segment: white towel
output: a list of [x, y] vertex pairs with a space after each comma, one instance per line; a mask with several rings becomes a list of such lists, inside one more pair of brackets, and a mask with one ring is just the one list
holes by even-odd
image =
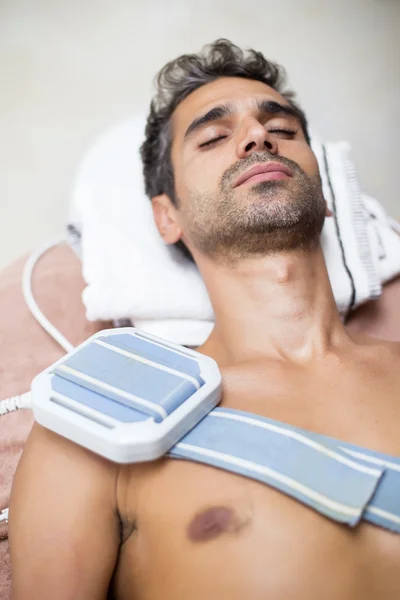
[[[145, 118], [137, 117], [128, 120], [106, 132], [90, 149], [83, 161], [75, 182], [68, 229], [71, 243], [82, 259], [84, 276], [87, 286], [82, 294], [88, 320], [129, 320], [136, 326], [177, 343], [196, 346], [204, 342], [213, 328], [213, 310], [204, 284], [196, 266], [173, 248], [164, 245], [153, 222], [150, 200], [145, 196], [139, 150], [144, 134]], [[338, 308], [342, 315], [368, 299], [380, 297], [382, 283], [400, 272], [400, 239], [380, 204], [361, 193], [348, 142], [322, 144], [314, 136], [312, 146], [319, 162], [325, 197], [334, 215], [326, 220], [321, 239], [330, 278]]]

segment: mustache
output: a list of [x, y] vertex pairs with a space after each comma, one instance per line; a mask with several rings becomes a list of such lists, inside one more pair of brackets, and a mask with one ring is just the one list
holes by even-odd
[[261, 153], [254, 153], [247, 157], [238, 161], [229, 167], [223, 174], [220, 180], [220, 187], [224, 189], [231, 186], [234, 181], [239, 176], [248, 170], [252, 165], [273, 162], [279, 163], [291, 169], [295, 174], [306, 175], [303, 169], [294, 161], [284, 157], [272, 155], [270, 152], [263, 152]]

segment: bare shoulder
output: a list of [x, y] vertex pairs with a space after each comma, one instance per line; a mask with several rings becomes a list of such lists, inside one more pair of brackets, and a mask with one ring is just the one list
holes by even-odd
[[400, 382], [400, 342], [382, 340], [360, 333], [351, 332], [350, 336], [356, 345], [357, 358], [357, 362], [362, 366], [363, 370], [367, 369], [369, 373], [388, 378], [392, 381], [396, 381]]
[[[115, 491], [118, 474], [118, 466], [59, 435], [35, 423], [27, 441], [14, 478], [11, 497], [10, 515], [16, 515], [15, 524], [20, 517], [23, 522], [26, 514], [31, 513], [37, 516], [44, 511], [43, 507], [52, 505], [51, 513], [58, 527], [72, 518], [77, 517], [75, 513], [84, 514], [87, 524], [93, 519], [93, 509], [88, 502], [89, 498], [98, 507], [100, 513], [112, 512], [115, 505]], [[10, 518], [10, 531], [12, 522]]]
[[82, 478], [90, 473], [92, 478], [97, 476], [102, 478], [114, 480], [117, 476], [117, 465], [108, 461], [73, 442], [43, 427], [35, 422], [26, 443], [20, 463], [20, 468], [24, 467], [24, 462], [39, 461], [44, 469], [56, 466], [59, 473], [61, 470], [66, 478], [71, 470], [74, 474], [74, 478]]
[[[111, 579], [117, 556], [119, 543], [119, 523], [116, 506], [116, 480], [118, 473], [117, 466], [40, 426], [35, 424], [29, 437], [15, 475], [11, 496], [9, 530], [11, 562], [13, 573], [13, 599], [49, 600], [55, 598], [62, 600], [72, 597], [76, 600], [97, 600], [105, 597]], [[31, 552], [33, 539], [35, 551]]]
[[400, 341], [400, 277], [397, 277], [384, 285], [381, 296], [378, 300], [370, 301], [364, 304], [351, 313], [347, 323], [347, 327], [350, 332], [367, 334], [380, 339], [395, 341]]
[[28, 439], [28, 443], [42, 444], [43, 443], [50, 444], [55, 448], [62, 448], [66, 451], [67, 447], [71, 453], [77, 452], [89, 458], [90, 457], [97, 456], [85, 448], [71, 441], [67, 438], [56, 433], [35, 421]]
[[393, 353], [395, 354], [400, 352], [400, 341], [392, 340], [388, 340], [380, 338], [373, 336], [369, 333], [361, 331], [356, 331], [352, 329], [348, 329], [347, 332], [352, 341], [361, 349], [362, 347], [366, 350], [370, 349], [370, 350], [375, 352], [380, 350], [386, 353]]

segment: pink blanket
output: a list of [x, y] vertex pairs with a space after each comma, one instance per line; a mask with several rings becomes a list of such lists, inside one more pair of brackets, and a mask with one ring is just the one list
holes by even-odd
[[[21, 275], [26, 258], [18, 261], [0, 274], [0, 400], [28, 391], [33, 377], [64, 354], [62, 348], [44, 331], [31, 314], [24, 301], [21, 286]], [[112, 326], [108, 323], [90, 323], [86, 320], [84, 307], [81, 300], [81, 293], [84, 287], [79, 260], [66, 244], [51, 249], [38, 263], [33, 276], [33, 294], [42, 311], [70, 342], [77, 345], [98, 330]], [[0, 417], [0, 510], [8, 507], [12, 480], [24, 444], [32, 425], [32, 413], [25, 409]], [[7, 524], [0, 524], [0, 600], [10, 600], [11, 576], [8, 549]]]

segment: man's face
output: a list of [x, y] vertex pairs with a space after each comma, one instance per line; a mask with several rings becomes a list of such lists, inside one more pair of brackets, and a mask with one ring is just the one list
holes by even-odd
[[[238, 78], [221, 78], [196, 90], [180, 103], [172, 117], [172, 145], [171, 154], [178, 205], [176, 216], [183, 231], [183, 239], [194, 255], [197, 250], [217, 260], [234, 260], [252, 255], [288, 251], [298, 248], [306, 249], [318, 241], [326, 209], [322, 193], [317, 161], [304, 136], [299, 118], [282, 95], [261, 82]], [[241, 182], [243, 176], [248, 177], [254, 168], [264, 171]]]

